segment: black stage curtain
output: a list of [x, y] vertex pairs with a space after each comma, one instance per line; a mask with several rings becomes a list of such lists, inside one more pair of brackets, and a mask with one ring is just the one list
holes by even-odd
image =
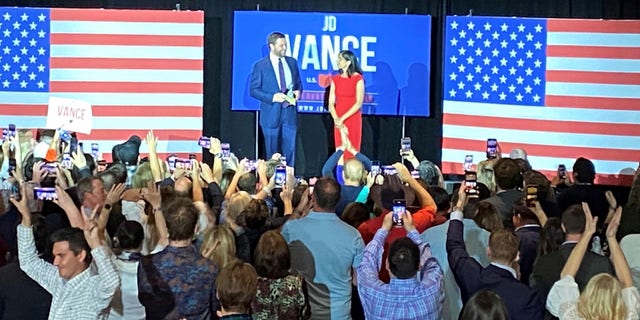
[[[418, 158], [440, 162], [441, 155], [442, 117], [441, 103], [442, 27], [443, 17], [447, 15], [483, 15], [539, 17], [624, 19], [640, 19], [640, 0], [436, 0], [432, 1], [418, 0], [258, 0], [246, 1], [236, 0], [86, 0], [1, 0], [0, 5], [9, 6], [151, 9], [175, 9], [178, 3], [182, 10], [205, 10], [204, 114], [203, 119], [204, 135], [218, 136], [231, 143], [233, 151], [239, 156], [253, 158], [256, 142], [256, 114], [246, 112], [230, 112], [231, 84], [233, 10], [257, 10], [257, 3], [262, 11], [292, 11], [333, 12], [415, 14], [429, 14], [433, 18], [430, 107], [432, 116], [428, 118], [407, 117], [405, 127], [406, 136], [412, 136], [413, 148]], [[297, 175], [307, 176], [318, 175], [324, 161], [333, 148], [332, 122], [327, 115], [303, 114], [299, 118]], [[402, 136], [402, 117], [372, 117], [366, 116], [363, 122], [362, 151], [373, 159], [378, 159], [385, 163], [391, 163], [398, 160], [399, 141]]]

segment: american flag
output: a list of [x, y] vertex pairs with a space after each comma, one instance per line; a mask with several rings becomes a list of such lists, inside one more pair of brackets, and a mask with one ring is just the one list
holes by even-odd
[[533, 168], [544, 172], [549, 176], [555, 175], [558, 164], [565, 164], [570, 171], [576, 158], [582, 156], [593, 161], [598, 172], [597, 183], [616, 184], [629, 184], [640, 157], [640, 21], [621, 21], [447, 16], [444, 59], [443, 138], [443, 171], [447, 173], [462, 173], [465, 155], [472, 154], [476, 163], [485, 158], [486, 138], [497, 138], [505, 157], [513, 147], [527, 150]]
[[[173, 11], [20, 8], [0, 7], [0, 128], [12, 122], [20, 129], [45, 127], [49, 96], [70, 98], [88, 101], [93, 107], [93, 129], [91, 135], [77, 134], [87, 153], [91, 143], [98, 143], [104, 158], [109, 159], [112, 147], [127, 140], [133, 133], [143, 138], [151, 128], [159, 138], [158, 151], [162, 155], [169, 153], [182, 154], [200, 152], [197, 141], [202, 132], [203, 76], [203, 13], [196, 11]], [[144, 143], [140, 153], [148, 152]]]

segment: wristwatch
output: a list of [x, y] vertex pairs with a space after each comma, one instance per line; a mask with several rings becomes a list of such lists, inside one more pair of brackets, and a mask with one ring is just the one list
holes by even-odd
[[112, 209], [112, 205], [107, 203], [105, 203], [103, 207], [103, 209], [110, 210]]

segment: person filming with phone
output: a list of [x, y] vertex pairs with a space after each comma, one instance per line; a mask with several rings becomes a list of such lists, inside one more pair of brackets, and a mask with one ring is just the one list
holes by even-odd
[[[365, 248], [362, 262], [357, 269], [358, 281], [358, 290], [367, 319], [440, 319], [440, 314], [444, 297], [444, 289], [443, 272], [437, 260], [431, 254], [431, 250], [428, 243], [423, 243], [413, 221], [411, 213], [401, 206], [405, 200], [399, 200], [394, 206], [394, 211], [386, 214], [381, 227], [376, 233], [373, 239]], [[393, 228], [405, 228], [408, 237], [398, 238], [390, 244], [388, 257], [384, 262], [384, 268], [382, 257], [386, 239]], [[391, 278], [390, 283], [386, 284], [380, 280], [378, 272], [382, 268], [388, 269]], [[411, 292], [411, 302], [407, 301], [407, 292]]]

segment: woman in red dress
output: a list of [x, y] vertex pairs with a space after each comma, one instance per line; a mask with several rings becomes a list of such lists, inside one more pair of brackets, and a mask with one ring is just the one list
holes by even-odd
[[[330, 88], [329, 105], [329, 110], [335, 124], [334, 135], [335, 146], [338, 148], [343, 145], [341, 137], [341, 131], [345, 132], [352, 146], [359, 151], [360, 149], [362, 130], [362, 120], [361, 109], [364, 97], [364, 81], [362, 77], [362, 71], [357, 59], [353, 52], [346, 50], [342, 50], [338, 55], [337, 63], [340, 73], [332, 77], [332, 83]], [[345, 161], [355, 156], [346, 150], [343, 157], [344, 162]]]

